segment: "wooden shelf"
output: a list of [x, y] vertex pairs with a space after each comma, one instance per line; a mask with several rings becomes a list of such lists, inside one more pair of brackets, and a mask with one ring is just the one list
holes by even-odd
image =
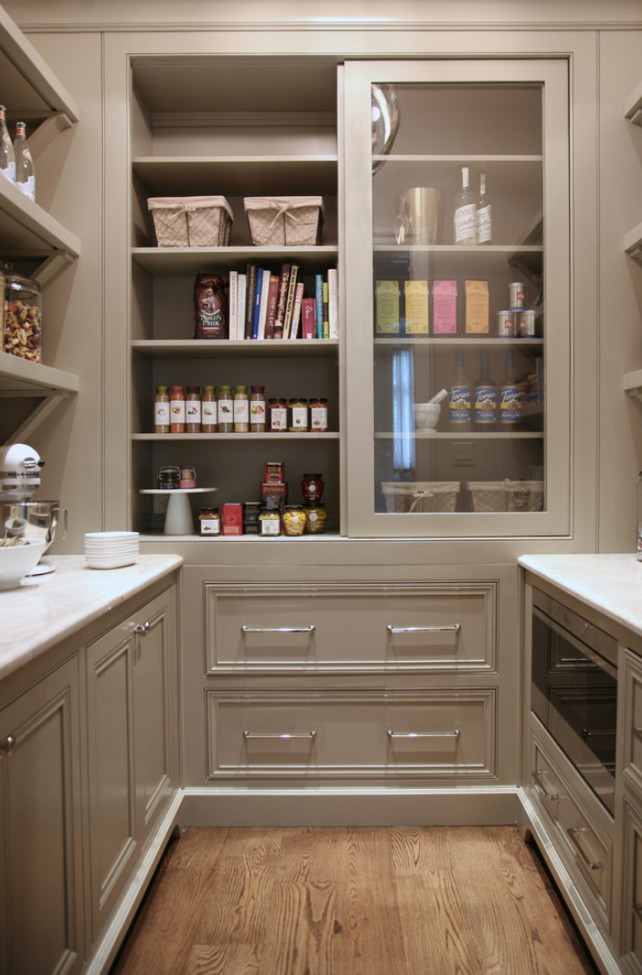
[[330, 339], [258, 340], [233, 341], [229, 340], [136, 340], [131, 343], [132, 350], [141, 355], [154, 359], [185, 359], [196, 358], [253, 356], [278, 357], [336, 357], [338, 353], [338, 340]]
[[131, 254], [133, 261], [154, 277], [189, 276], [224, 266], [227, 269], [235, 268], [245, 271], [246, 264], [252, 262], [261, 266], [272, 263], [276, 266], [286, 260], [295, 260], [304, 271], [317, 271], [337, 264], [338, 250], [337, 245], [320, 245], [316, 246], [295, 247], [287, 249], [283, 247], [224, 247], [212, 248], [190, 247], [140, 247], [132, 248]]
[[28, 441], [32, 433], [59, 404], [63, 400], [79, 391], [79, 377], [52, 367], [22, 359], [4, 352], [0, 352], [0, 399], [4, 397], [38, 399], [38, 404], [30, 413], [28, 417], [18, 428], [14, 429], [10, 438], [12, 442]]
[[292, 432], [288, 431], [270, 432], [261, 433], [191, 433], [173, 434], [135, 433], [131, 435], [134, 441], [170, 442], [201, 441], [243, 441], [248, 442], [285, 440], [289, 441], [302, 440], [317, 442], [324, 440], [337, 440], [341, 437], [338, 431], [320, 432]]

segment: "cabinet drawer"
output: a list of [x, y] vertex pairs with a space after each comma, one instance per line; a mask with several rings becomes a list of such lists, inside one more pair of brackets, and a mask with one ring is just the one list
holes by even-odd
[[532, 795], [539, 808], [543, 810], [550, 821], [552, 838], [576, 884], [586, 890], [595, 909], [605, 926], [606, 930], [610, 930], [612, 870], [612, 842], [599, 827], [589, 812], [592, 797], [586, 801], [572, 790], [568, 780], [559, 766], [535, 739], [532, 745]]
[[205, 585], [206, 667], [208, 672], [341, 672], [412, 672], [441, 671], [488, 672], [496, 670], [496, 587], [494, 583], [476, 584], [364, 585]]
[[625, 689], [624, 754], [624, 774], [633, 778], [638, 789], [642, 789], [642, 659], [628, 649], [624, 656], [624, 666], [623, 685]]
[[622, 953], [626, 958], [632, 971], [642, 972], [642, 821], [640, 814], [639, 802], [630, 794], [625, 793], [624, 804], [624, 843], [623, 910]]
[[322, 692], [308, 693], [253, 692], [249, 694], [207, 691], [208, 751], [208, 778], [244, 776], [335, 776], [410, 775], [424, 777], [491, 778], [495, 773], [495, 690], [474, 691]]

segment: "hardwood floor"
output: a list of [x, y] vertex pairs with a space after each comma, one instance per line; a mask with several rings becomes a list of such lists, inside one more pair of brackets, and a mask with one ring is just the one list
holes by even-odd
[[597, 972], [568, 919], [535, 848], [525, 844], [514, 827], [238, 828], [188, 829], [170, 846], [112, 971], [114, 975], [500, 975], [593, 975]]

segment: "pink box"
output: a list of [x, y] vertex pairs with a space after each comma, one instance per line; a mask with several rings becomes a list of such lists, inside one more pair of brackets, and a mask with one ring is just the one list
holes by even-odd
[[457, 282], [453, 280], [434, 280], [433, 285], [433, 334], [438, 335], [456, 335], [457, 331]]

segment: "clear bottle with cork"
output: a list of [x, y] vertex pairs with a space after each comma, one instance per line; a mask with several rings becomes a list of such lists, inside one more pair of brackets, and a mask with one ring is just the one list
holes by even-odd
[[6, 111], [5, 106], [0, 105], [0, 173], [10, 182], [15, 183], [15, 154], [13, 145], [8, 130], [6, 123]]
[[477, 244], [489, 244], [492, 240], [492, 207], [486, 195], [486, 173], [480, 173], [480, 189], [476, 209], [476, 222]]
[[35, 171], [33, 161], [26, 137], [26, 124], [19, 121], [16, 125], [16, 135], [14, 141], [15, 167], [15, 181], [17, 186], [23, 194], [32, 200], [35, 200], [36, 186]]
[[469, 188], [469, 167], [463, 166], [461, 170], [462, 187], [459, 193], [455, 196], [453, 217], [454, 227], [454, 240], [455, 244], [467, 245], [476, 244], [477, 240], [476, 216], [477, 204], [474, 196]]

